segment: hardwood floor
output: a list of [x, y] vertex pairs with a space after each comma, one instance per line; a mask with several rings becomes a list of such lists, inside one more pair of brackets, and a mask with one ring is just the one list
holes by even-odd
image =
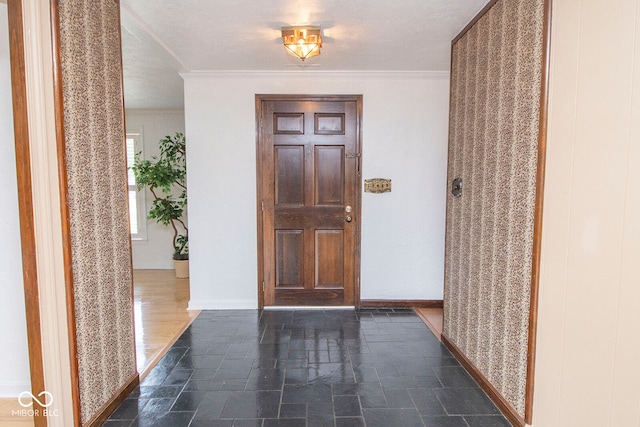
[[[201, 311], [188, 311], [187, 307], [189, 300], [189, 279], [176, 279], [174, 270], [134, 270], [134, 308], [137, 366], [141, 379], [150, 371], [181, 334], [194, 320]], [[29, 427], [34, 425], [33, 418], [16, 416], [12, 415], [12, 411], [17, 411], [23, 409], [15, 398], [11, 399], [0, 399], [0, 427]]]
[[137, 368], [141, 379], [145, 376], [182, 333], [193, 321], [200, 311], [188, 311], [187, 307], [189, 300], [189, 279], [177, 279], [173, 270], [134, 270], [134, 304]]
[[34, 426], [34, 421], [32, 416], [24, 416], [12, 415], [16, 411], [20, 411], [26, 409], [19, 405], [17, 398], [0, 398], [0, 426], [5, 427], [30, 427]]
[[437, 339], [441, 341], [441, 337], [443, 326], [443, 308], [414, 308], [414, 310], [418, 315], [435, 335]]

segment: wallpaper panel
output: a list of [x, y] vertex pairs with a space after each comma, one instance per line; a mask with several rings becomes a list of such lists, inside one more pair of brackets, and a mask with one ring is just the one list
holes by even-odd
[[58, 0], [66, 160], [75, 305], [77, 349], [82, 422], [86, 423], [136, 374], [132, 303], [132, 278], [128, 218], [127, 184], [121, 60], [119, 5], [116, 0]]
[[544, 8], [544, 0], [499, 0], [471, 29], [452, 46], [452, 55], [448, 183], [459, 176], [463, 182], [463, 195], [457, 198], [448, 193], [445, 268], [445, 312], [444, 335], [465, 354], [520, 415], [524, 416], [528, 339], [528, 326], [537, 162]]

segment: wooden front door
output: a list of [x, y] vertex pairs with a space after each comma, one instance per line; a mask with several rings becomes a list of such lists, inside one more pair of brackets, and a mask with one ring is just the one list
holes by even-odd
[[357, 305], [359, 298], [360, 163], [360, 123], [362, 100], [361, 96], [327, 96], [323, 97], [258, 95], [257, 100], [258, 136], [258, 186], [260, 297], [260, 306], [282, 305], [302, 306]]

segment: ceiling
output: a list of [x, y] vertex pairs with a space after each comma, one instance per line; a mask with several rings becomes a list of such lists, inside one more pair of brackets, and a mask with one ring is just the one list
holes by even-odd
[[[183, 108], [183, 82], [178, 73], [194, 71], [302, 71], [306, 69], [321, 71], [444, 71], [449, 69], [451, 40], [490, 0], [180, 0], [121, 0], [122, 33], [125, 95], [125, 108], [161, 108], [166, 109]], [[322, 27], [323, 43], [321, 55], [303, 62], [287, 54], [282, 46], [280, 28], [288, 25], [318, 25]]]

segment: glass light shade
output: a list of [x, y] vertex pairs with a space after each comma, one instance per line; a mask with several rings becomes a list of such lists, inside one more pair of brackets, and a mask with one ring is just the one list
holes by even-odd
[[320, 27], [314, 26], [306, 26], [302, 27], [285, 27], [281, 28], [283, 43], [287, 52], [295, 56], [303, 61], [307, 58], [319, 55], [322, 44], [322, 40]]

